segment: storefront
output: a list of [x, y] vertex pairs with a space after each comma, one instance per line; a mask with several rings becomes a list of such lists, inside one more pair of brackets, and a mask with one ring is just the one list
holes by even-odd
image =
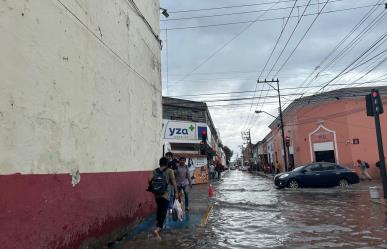
[[212, 138], [210, 130], [205, 123], [198, 123], [186, 121], [167, 120], [163, 120], [163, 125], [162, 132], [164, 148], [168, 148], [168, 151], [170, 151], [177, 157], [183, 156], [186, 157], [186, 163], [190, 171], [191, 180], [193, 184], [197, 184], [208, 183], [208, 162], [207, 155], [201, 155], [200, 152], [202, 136], [204, 130], [207, 134], [207, 142], [206, 146], [212, 145], [213, 138]]

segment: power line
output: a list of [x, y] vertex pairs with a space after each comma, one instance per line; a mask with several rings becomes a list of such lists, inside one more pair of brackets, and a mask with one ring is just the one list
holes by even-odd
[[[248, 91], [242, 91], [226, 92], [208, 93], [197, 94], [183, 95], [167, 96], [170, 97], [189, 97], [204, 96], [221, 95], [238, 94], [250, 93], [254, 93], [255, 91], [250, 90]], [[295, 88], [283, 88], [280, 90], [293, 90], [300, 89], [297, 87], [293, 87]], [[266, 91], [273, 91], [270, 89], [266, 89], [268, 90], [263, 90]], [[317, 87], [312, 87], [315, 88]]]
[[[363, 23], [377, 10], [377, 6], [383, 1], [381, 0], [374, 6], [376, 7], [371, 8], [362, 18], [351, 30], [335, 47], [314, 69], [306, 79], [302, 82], [300, 86], [304, 86], [305, 82], [308, 87], [311, 84], [313, 79], [315, 79], [321, 75], [323, 71], [324, 71], [331, 65], [340, 57], [338, 56], [343, 56], [346, 50], [347, 50], [351, 47], [349, 46], [354, 46], [356, 41], [357, 39], [357, 41], [368, 32], [373, 25], [374, 25], [381, 20], [378, 19], [380, 15], [378, 16], [355, 37], [337, 56], [321, 69], [321, 66], [327, 61], [330, 56], [334, 54], [345, 41], [359, 28], [360, 28]], [[309, 78], [318, 70], [319, 70], [314, 78]]]
[[[205, 103], [212, 102], [223, 102], [236, 101], [245, 100], [256, 99], [260, 98], [260, 97], [254, 96], [256, 97], [246, 97], [234, 98], [216, 99], [209, 99], [207, 100], [203, 99], [199, 100], [195, 99], [194, 101], [197, 102], [207, 102]], [[268, 95], [263, 98], [277, 98], [279, 97], [276, 95]], [[292, 93], [283, 95], [284, 97], [287, 96], [298, 96], [301, 94], [290, 94]], [[189, 101], [193, 101], [193, 100], [186, 99]], [[169, 102], [167, 103], [173, 103], [173, 101]], [[261, 97], [262, 98], [264, 97]]]
[[[189, 29], [204, 28], [213, 27], [224, 26], [240, 24], [252, 23], [257, 22], [261, 22], [278, 20], [282, 20], [287, 17], [285, 16], [281, 16], [283, 17], [279, 17], [262, 19], [258, 21], [251, 20], [247, 21], [242, 21], [223, 23], [216, 24], [200, 25], [193, 26], [177, 27], [169, 27], [168, 30], [184, 30]], [[342, 12], [355, 10], [367, 8], [375, 6], [380, 6], [385, 4], [373, 4], [371, 5], [367, 5], [355, 7], [340, 9], [333, 10], [322, 12], [320, 13], [323, 14], [328, 14]], [[312, 13], [306, 14], [303, 16], [314, 16], [318, 14], [320, 12], [316, 12]], [[299, 18], [299, 16], [292, 16], [289, 18]], [[166, 29], [162, 29], [160, 30], [164, 30]]]
[[216, 10], [233, 8], [248, 7], [266, 5], [270, 5], [274, 3], [283, 3], [292, 2], [296, 0], [283, 0], [285, 1], [269, 2], [260, 3], [252, 4], [237, 5], [229, 6], [218, 7], [208, 8], [204, 8], [187, 10], [183, 10], [167, 11], [170, 13], [179, 13], [194, 12], [198, 12], [212, 10]]
[[[258, 98], [260, 97], [243, 97], [239, 98], [233, 98], [213, 99], [207, 99], [209, 100], [201, 99], [194, 99], [196, 100], [185, 99], [186, 101], [190, 101], [207, 103], [218, 102], [231, 102], [249, 100], [253, 98]], [[356, 85], [364, 84], [368, 83], [372, 83], [372, 81], [368, 81], [364, 82], [354, 82], [351, 84], [335, 84], [336, 86], [341, 85], [341, 86]], [[281, 97], [290, 96], [298, 96], [302, 94], [294, 93], [290, 93], [288, 94], [281, 95]], [[168, 104], [176, 104], [183, 105], [185, 104], [180, 102], [182, 101], [177, 101], [175, 102], [172, 100], [167, 103]], [[278, 95], [269, 95], [260, 98], [279, 98], [278, 97]], [[387, 80], [381, 80], [378, 82], [387, 82]], [[383, 59], [383, 63], [386, 62], [387, 58]], [[192, 104], [188, 102], [187, 105], [191, 105]], [[243, 103], [241, 104], [246, 104], [248, 105], [250, 103]], [[378, 65], [379, 67], [382, 63], [379, 63]], [[272, 103], [279, 103], [277, 102], [269, 102]], [[318, 96], [315, 97], [318, 98]]]
[[[255, 23], [255, 21], [257, 21], [267, 13], [267, 11], [255, 19], [256, 20], [252, 22], [247, 25], [229, 40], [220, 47], [217, 49], [212, 53], [198, 65], [191, 71], [182, 77], [179, 81], [182, 81], [188, 77], [193, 73], [198, 70], [198, 69], [209, 61], [214, 57], [226, 47], [235, 40], [241, 35]], [[278, 3], [274, 3], [272, 7], [273, 7]]]
[[151, 25], [138, 7], [134, 0], [127, 0], [128, 2], [133, 8], [137, 15], [141, 18], [148, 28], [152, 34], [158, 42], [161, 48], [162, 42], [159, 37], [156, 33]]
[[[311, 0], [309, 0], [309, 1], [300, 17], [297, 22], [290, 35], [283, 48], [278, 56], [276, 60], [267, 74], [268, 75], [264, 78], [268, 78], [270, 74], [273, 70], [279, 60], [282, 56], [289, 43], [298, 27], [301, 22], [301, 21], [305, 14], [307, 9], [309, 6], [311, 2]], [[324, 7], [326, 5], [325, 3]], [[319, 16], [318, 14], [317, 17]], [[258, 78], [260, 78], [259, 76]]]
[[125, 66], [131, 71], [133, 72], [140, 78], [156, 91], [160, 91], [140, 73], [134, 68], [116, 52], [92, 30], [72, 11], [60, 0], [57, 0], [58, 3], [80, 24], [99, 42], [109, 51]]
[[[289, 21], [295, 7], [297, 3], [297, 0], [296, 0], [293, 5], [288, 17], [286, 20], [285, 24], [282, 28], [280, 34], [277, 39], [275, 44], [265, 64], [263, 69], [261, 71], [259, 78], [266, 69], [267, 66], [275, 50], [276, 49]], [[250, 122], [250, 118], [251, 114], [250, 113], [254, 103], [254, 100], [252, 100], [251, 105], [248, 116], [246, 120], [246, 124], [249, 124]], [[255, 92], [257, 91], [258, 83], [258, 81], [255, 85], [254, 95], [255, 97]], [[260, 98], [262, 95], [262, 93], [264, 89], [264, 86], [262, 86], [262, 88], [260, 92]], [[242, 126], [245, 127], [245, 126], [246, 125]], [[258, 103], [257, 106], [259, 103], [258, 101]]]
[[318, 92], [322, 91], [323, 90], [331, 83], [335, 80], [343, 75], [348, 73], [349, 72], [353, 70], [346, 71], [355, 63], [366, 54], [374, 47], [383, 40], [387, 37], [387, 33], [386, 33], [384, 34], [360, 55], [353, 61], [343, 70], [333, 78], [331, 80], [324, 84], [324, 85]]
[[[207, 15], [195, 16], [176, 18], [170, 18], [163, 20], [159, 20], [162, 22], [181, 21], [196, 19], [206, 18], [210, 18], [226, 16], [239, 15], [257, 13], [266, 11], [269, 9], [262, 9], [260, 10], [254, 10], [238, 12], [227, 13], [217, 14]], [[271, 9], [269, 10], [271, 11], [284, 10], [289, 9], [293, 9], [294, 7], [289, 6], [287, 7], [282, 7]], [[326, 3], [327, 2], [320, 2], [318, 3], [313, 3], [309, 5], [311, 6], [318, 5]], [[330, 3], [340, 2], [347, 1], [345, 0], [333, 0], [335, 1], [330, 1]], [[297, 5], [297, 8], [308, 6], [306, 5]], [[293, 1], [296, 3], [298, 0]]]
[[[279, 54], [276, 60], [273, 64], [266, 77], [264, 78], [268, 78], [268, 77], [273, 70], [274, 68], [277, 64], [280, 58], [281, 58], [289, 43], [302, 20], [309, 6], [310, 6], [311, 0], [309, 0], [301, 15], [291, 33], [282, 49]], [[261, 106], [263, 107], [265, 103], [265, 98]], [[257, 103], [256, 108], [257, 109], [258, 109], [259, 103]], [[327, 1], [324, 6], [324, 8], [327, 4]], [[319, 13], [320, 13], [324, 10], [322, 9]], [[258, 80], [260, 77], [259, 75]], [[282, 108], [281, 105], [280, 108]], [[317, 17], [319, 16], [318, 14]]]
[[301, 43], [305, 38], [320, 15], [324, 8], [325, 8], [329, 1], [327, 1], [323, 6], [320, 12], [314, 19], [304, 34], [295, 47], [285, 61], [280, 67], [278, 71], [277, 72], [274, 77], [276, 77], [278, 74], [280, 72], [290, 59]]

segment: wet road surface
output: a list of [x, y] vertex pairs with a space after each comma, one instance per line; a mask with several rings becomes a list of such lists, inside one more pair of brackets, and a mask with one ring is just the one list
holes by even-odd
[[335, 188], [327, 189], [278, 190], [274, 188], [271, 180], [263, 177], [252, 175], [246, 172], [232, 171], [216, 186], [216, 196], [214, 200], [214, 208], [206, 227], [183, 227], [179, 229], [172, 229], [165, 232], [162, 241], [156, 241], [151, 234], [145, 233], [135, 236], [117, 248], [123, 249], [136, 248], [158, 248], [162, 249], [179, 248], [242, 248], [383, 248], [387, 248], [387, 207], [369, 202], [368, 185], [359, 184], [343, 190]]

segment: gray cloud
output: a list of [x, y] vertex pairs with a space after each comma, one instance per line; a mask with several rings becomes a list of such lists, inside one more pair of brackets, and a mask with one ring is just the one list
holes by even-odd
[[[183, 81], [178, 81], [200, 64], [211, 54], [241, 31], [247, 24], [243, 24], [206, 28], [168, 31], [168, 95], [179, 95], [218, 92], [225, 92], [245, 90], [254, 90], [256, 86], [256, 80], [268, 57], [280, 32], [283, 23], [282, 19], [255, 23], [236, 39], [210, 60]], [[367, 12], [371, 8], [321, 15], [305, 39], [279, 75], [282, 88], [299, 86], [307, 76], [318, 64], [354, 26]], [[254, 107], [246, 106], [237, 106], [225, 108], [214, 107], [210, 109], [215, 124], [220, 130], [224, 144], [229, 146], [236, 152], [241, 142], [241, 128], [251, 128], [254, 143], [264, 137], [269, 130], [267, 126], [272, 120], [270, 116], [252, 114], [258, 101], [254, 101]], [[377, 26], [355, 47], [324, 74], [312, 83], [316, 85], [326, 82], [339, 72], [374, 41], [385, 32], [386, 18]], [[169, 11], [256, 3], [256, 1], [210, 0], [182, 1], [162, 0], [161, 5]], [[251, 14], [168, 22], [161, 22], [161, 28], [170, 27], [204, 25], [209, 24], [253, 20], [262, 13]], [[174, 18], [265, 9], [271, 5], [191, 13], [171, 13], [170, 18]], [[308, 16], [303, 19], [288, 47], [285, 51], [276, 68], [280, 66], [313, 20], [314, 16]], [[376, 0], [345, 0], [327, 5], [326, 11], [375, 4]], [[292, 18], [268, 67], [270, 68], [297, 21]], [[278, 105], [271, 103], [277, 99], [267, 99], [268, 104], [262, 105], [262, 109], [276, 115]], [[289, 10], [267, 12], [264, 18], [272, 18], [285, 16], [289, 15]], [[163, 62], [163, 89], [166, 94], [166, 47], [162, 50]], [[338, 82], [345, 83], [364, 70], [364, 66]], [[385, 68], [381, 67], [376, 72], [365, 79], [372, 79], [386, 73]], [[208, 104], [230, 104], [251, 103], [251, 101], [234, 101], [236, 102], [212, 103]], [[235, 98], [243, 95], [224, 95], [211, 98]], [[291, 6], [292, 3], [282, 3], [274, 7], [280, 7]], [[305, 5], [308, 0], [300, 0], [296, 5]], [[317, 12], [317, 6], [312, 6], [308, 12]], [[258, 85], [256, 97], [260, 95], [261, 85]], [[375, 53], [387, 47], [384, 43]], [[161, 31], [161, 37], [165, 41], [165, 31]], [[378, 13], [383, 12], [383, 6], [379, 6]], [[283, 93], [295, 93], [295, 90], [288, 90]], [[203, 96], [190, 99], [203, 100]], [[251, 123], [246, 125], [248, 116]], [[317, 89], [310, 89], [310, 93]], [[245, 94], [251, 97], [254, 94]], [[269, 95], [276, 94], [272, 91]], [[268, 3], [275, 0], [267, 0]], [[318, 0], [312, 0], [313, 4]], [[269, 89], [265, 85], [263, 89]], [[265, 96], [266, 92], [261, 93]]]

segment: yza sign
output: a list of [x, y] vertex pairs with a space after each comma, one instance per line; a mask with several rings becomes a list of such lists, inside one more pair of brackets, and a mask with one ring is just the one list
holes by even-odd
[[191, 140], [195, 140], [197, 139], [196, 134], [196, 124], [191, 122], [187, 122], [167, 121], [165, 120], [163, 124], [164, 138], [167, 139]]

